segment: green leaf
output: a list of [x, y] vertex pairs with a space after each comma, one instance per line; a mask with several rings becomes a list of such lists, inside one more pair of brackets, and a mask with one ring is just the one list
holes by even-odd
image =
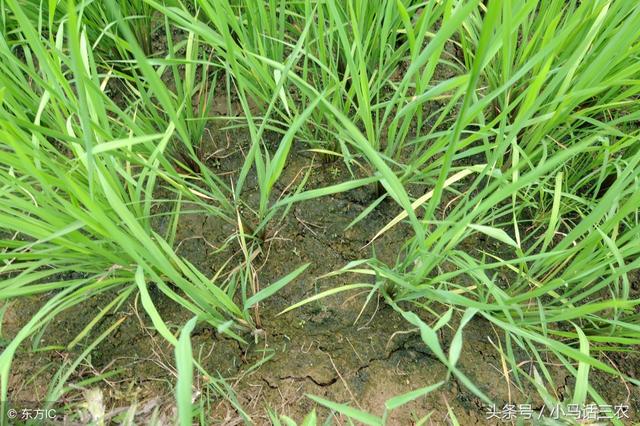
[[283, 277], [271, 285], [259, 291], [251, 297], [247, 299], [244, 305], [244, 309], [246, 310], [250, 308], [254, 305], [271, 296], [297, 277], [307, 269], [310, 264], [311, 263], [307, 263], [297, 268], [297, 269]]
[[290, 306], [276, 315], [281, 315], [285, 313], [298, 308], [313, 301], [321, 299], [338, 293], [355, 289], [364, 288], [370, 288], [374, 287], [374, 285], [361, 283], [351, 284], [327, 290], [303, 300]]
[[404, 394], [396, 396], [390, 399], [385, 402], [385, 406], [387, 410], [391, 411], [414, 400], [430, 393], [437, 389], [445, 383], [442, 380], [441, 382], [408, 392]]
[[176, 394], [176, 398], [178, 413], [178, 418], [180, 426], [188, 426], [192, 425], [193, 411], [192, 406], [193, 388], [192, 390], [193, 374], [193, 361], [190, 335], [198, 321], [197, 315], [186, 323], [181, 332], [175, 350], [177, 375]]
[[[588, 387], [588, 379], [590, 366], [587, 362], [580, 361], [578, 365], [578, 370], [577, 372], [573, 398], [573, 403], [583, 407], [586, 402]], [[574, 326], [579, 336], [580, 348], [581, 353], [588, 357], [589, 355], [589, 341], [581, 328], [574, 324]]]
[[157, 331], [168, 341], [175, 346], [179, 343], [178, 342], [174, 335], [169, 330], [166, 324], [161, 317], [154, 305], [149, 294], [145, 280], [142, 266], [138, 265], [135, 276], [135, 282], [138, 287], [143, 307], [150, 318]]
[[320, 404], [334, 411], [342, 414], [352, 419], [360, 422], [366, 425], [373, 426], [382, 426], [383, 424], [382, 419], [373, 415], [343, 404], [339, 404], [310, 394], [306, 394], [307, 397]]
[[461, 352], [463, 340], [463, 336], [462, 331], [465, 326], [473, 317], [479, 310], [475, 308], [467, 308], [461, 320], [457, 330], [451, 342], [449, 350], [449, 362], [451, 367], [455, 366], [459, 358]]
[[516, 248], [519, 248], [518, 244], [507, 234], [504, 230], [488, 226], [475, 224], [470, 224], [469, 227], [497, 240]]
[[303, 420], [301, 426], [316, 426], [317, 422], [317, 417], [315, 409], [313, 409]]

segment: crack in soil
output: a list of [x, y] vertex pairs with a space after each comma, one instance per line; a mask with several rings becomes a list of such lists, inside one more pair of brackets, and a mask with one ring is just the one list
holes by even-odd
[[[319, 380], [310, 375], [300, 376], [294, 376], [290, 375], [288, 376], [279, 377], [275, 380], [280, 381], [290, 380], [297, 381], [309, 380], [317, 386], [322, 387], [326, 387], [330, 386], [334, 384], [339, 380], [337, 375], [326, 381]], [[280, 387], [276, 384], [272, 384], [267, 377], [262, 377], [262, 381], [266, 383], [269, 388], [273, 389], [277, 389]]]

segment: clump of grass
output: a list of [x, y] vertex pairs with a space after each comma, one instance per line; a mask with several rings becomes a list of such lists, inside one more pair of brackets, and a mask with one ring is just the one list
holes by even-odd
[[[429, 147], [407, 166], [411, 182], [434, 182], [434, 189], [406, 208], [406, 194], [388, 184], [386, 189], [406, 210], [391, 225], [408, 216], [417, 231], [397, 264], [388, 266], [372, 261], [368, 272], [356, 261], [344, 270], [381, 277], [377, 285], [356, 284], [338, 289], [343, 292], [363, 285], [387, 295], [390, 303], [437, 304], [482, 316], [505, 331], [513, 345], [530, 351], [546, 381], [552, 382], [541, 356], [541, 350], [552, 353], [577, 378], [581, 404], [587, 396], [601, 402], [602, 398], [588, 383], [587, 365], [634, 383], [638, 382], [597, 359], [596, 352], [619, 349], [602, 345], [604, 329], [611, 340], [636, 344], [634, 307], [639, 303], [629, 291], [629, 273], [637, 267], [637, 246], [632, 241], [637, 230], [638, 192], [638, 132], [627, 125], [637, 118], [637, 83], [626, 78], [637, 73], [638, 33], [635, 23], [640, 11], [632, 4], [569, 5], [552, 1], [539, 8], [531, 1], [512, 6], [492, 1], [486, 10], [457, 8], [458, 15], [466, 25], [459, 33], [468, 72], [457, 77], [465, 91], [449, 132], [433, 131]], [[511, 248], [509, 257], [481, 249], [476, 256], [463, 242], [477, 233]], [[359, 147], [382, 174], [384, 159], [369, 149], [366, 136], [335, 112]], [[452, 186], [460, 172], [454, 163], [479, 155], [483, 161], [465, 169], [478, 172], [471, 184]], [[508, 359], [518, 384], [541, 381], [521, 371], [512, 354]], [[446, 212], [439, 212], [446, 189], [454, 191], [455, 197]], [[498, 270], [508, 271], [512, 279], [505, 286], [495, 282]], [[426, 325], [403, 310], [406, 319], [423, 329]], [[428, 347], [438, 354], [437, 341], [423, 336]], [[447, 261], [457, 268], [445, 274], [439, 267]], [[336, 293], [330, 290], [293, 306]], [[611, 45], [627, 46], [614, 55]], [[470, 279], [473, 285], [457, 284]], [[424, 167], [437, 154], [439, 159]], [[613, 126], [605, 124], [613, 117]], [[425, 209], [417, 219], [422, 204]], [[612, 60], [611, 67], [602, 66]]]
[[[3, 202], [0, 215], [3, 234], [2, 247], [2, 301], [42, 293], [53, 294], [49, 302], [20, 332], [0, 354], [0, 372], [3, 400], [6, 400], [7, 384], [11, 361], [20, 343], [44, 325], [59, 312], [98, 294], [113, 291], [120, 303], [136, 289], [140, 292], [143, 304], [160, 333], [170, 339], [149, 295], [149, 286], [157, 287], [164, 295], [224, 332], [240, 340], [238, 332], [253, 327], [248, 309], [297, 276], [302, 270], [251, 296], [243, 308], [235, 304], [233, 288], [217, 287], [187, 260], [176, 255], [172, 247], [181, 201], [188, 199], [207, 208], [207, 212], [226, 218], [224, 211], [231, 205], [206, 174], [203, 179], [213, 191], [198, 191], [168, 160], [165, 153], [180, 124], [185, 135], [187, 118], [172, 110], [177, 122], [162, 120], [140, 104], [124, 109], [115, 104], [104, 91], [111, 74], [100, 74], [85, 34], [79, 32], [79, 19], [72, 4], [67, 11], [68, 24], [55, 42], [40, 37], [22, 7], [17, 2], [10, 2], [10, 11], [16, 25], [9, 33], [22, 35], [0, 43], [2, 75], [5, 84], [0, 97], [0, 131], [2, 135], [0, 176]], [[152, 204], [156, 202], [154, 191], [160, 182], [179, 194], [170, 213], [167, 235], [160, 235], [151, 227]], [[137, 85], [148, 93], [140, 101], [150, 101], [150, 96], [164, 96], [168, 106], [172, 106], [171, 93], [152, 78], [150, 82], [137, 81]], [[138, 54], [144, 75], [155, 73], [138, 48], [133, 50]], [[65, 273], [81, 273], [83, 278], [67, 279]], [[190, 96], [190, 92], [178, 92], [182, 103]], [[203, 197], [209, 201], [220, 202], [217, 206], [203, 203]], [[194, 72], [188, 68], [187, 80], [194, 78]], [[89, 326], [78, 339], [91, 332]], [[186, 87], [192, 90], [195, 84], [192, 80]], [[167, 126], [157, 133], [155, 127]]]

